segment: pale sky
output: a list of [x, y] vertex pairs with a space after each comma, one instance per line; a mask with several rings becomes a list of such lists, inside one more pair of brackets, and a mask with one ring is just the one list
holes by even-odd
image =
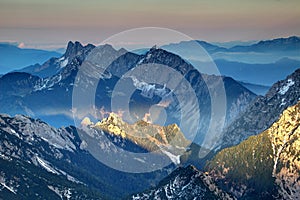
[[0, 0], [0, 41], [13, 41], [25, 43], [25, 47], [58, 47], [64, 45], [70, 40], [78, 40], [84, 43], [99, 43], [108, 37], [128, 29], [143, 27], [160, 27], [173, 29], [188, 35], [193, 38], [213, 42], [222, 41], [245, 40], [254, 40], [269, 39], [279, 37], [287, 37], [293, 35], [300, 35], [300, 0], [294, 0], [184, 0], [129, 0], [125, 1], [117, 0], [17, 0]]

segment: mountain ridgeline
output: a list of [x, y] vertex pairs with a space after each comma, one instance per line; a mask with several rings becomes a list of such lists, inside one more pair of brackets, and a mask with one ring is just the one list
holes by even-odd
[[142, 193], [136, 194], [131, 197], [131, 199], [137, 200], [141, 199], [145, 200], [158, 199], [195, 199], [204, 200], [209, 199], [213, 200], [224, 199], [235, 199], [227, 193], [218, 188], [214, 183], [209, 175], [197, 170], [194, 166], [188, 166], [184, 168], [180, 167], [175, 170], [167, 177], [160, 182], [157, 186], [146, 191]]
[[[1, 167], [0, 172], [0, 183], [2, 186], [0, 190], [0, 196], [5, 198], [16, 199], [30, 199], [34, 198], [43, 199], [47, 198], [56, 199], [66, 198], [77, 199], [120, 199], [131, 194], [142, 191], [157, 183], [171, 171], [174, 169], [175, 165], [167, 166], [165, 168], [147, 173], [128, 173], [117, 170], [105, 165], [94, 157], [87, 149], [87, 144], [90, 145], [87, 141], [81, 139], [84, 135], [88, 135], [87, 129], [81, 129], [71, 126], [58, 129], [52, 127], [40, 120], [34, 119], [21, 115], [17, 115], [13, 117], [1, 114], [0, 117], [0, 163]], [[96, 127], [90, 129], [96, 136], [104, 138], [110, 138], [112, 141], [99, 140], [99, 146], [103, 147], [102, 152], [115, 152], [113, 141], [115, 145], [123, 146], [123, 148], [131, 151], [148, 152], [145, 148], [138, 143], [137, 144], [130, 141], [125, 141], [117, 135], [113, 135]]]
[[220, 187], [241, 199], [297, 199], [300, 194], [300, 105], [300, 100], [297, 104], [288, 108], [282, 113], [280, 117], [273, 125], [263, 132], [257, 135], [250, 137], [236, 146], [223, 149], [207, 164], [206, 169]]
[[[255, 95], [232, 78], [201, 74], [191, 65], [178, 56], [161, 49], [157, 49], [153, 48], [143, 55], [139, 55], [129, 52], [123, 49], [117, 50], [113, 49], [111, 45], [105, 45], [97, 47], [90, 45], [83, 46], [78, 42], [74, 43], [70, 42], [65, 54], [60, 58], [48, 61], [36, 70], [44, 74], [50, 70], [51, 72], [43, 78], [18, 72], [8, 73], [0, 79], [0, 86], [6, 95], [0, 96], [0, 101], [3, 106], [0, 108], [0, 112], [7, 113], [11, 115], [22, 114], [40, 118], [53, 125], [58, 127], [64, 125], [73, 124], [72, 101], [72, 96], [74, 87], [81, 87], [83, 94], [98, 84], [95, 94], [95, 104], [98, 111], [103, 108], [107, 111], [111, 111], [111, 103], [112, 99], [111, 94], [119, 80], [121, 75], [130, 73], [130, 70], [140, 65], [164, 65], [180, 73], [188, 82], [191, 86], [192, 90], [196, 95], [200, 110], [201, 119], [199, 127], [202, 127], [196, 139], [201, 142], [202, 138], [201, 134], [207, 132], [209, 121], [211, 117], [211, 99], [210, 94], [218, 94], [219, 86], [217, 83], [224, 84], [224, 88], [226, 93], [226, 102], [225, 106], [226, 123], [233, 121], [240, 112], [244, 110], [249, 103], [255, 98]], [[166, 124], [179, 123], [180, 117], [180, 107], [174, 96], [167, 87], [163, 90], [162, 85], [157, 85], [150, 83], [144, 84], [143, 79], [147, 79], [146, 73], [140, 73], [142, 80], [134, 79], [132, 75], [124, 78], [136, 91], [131, 98], [130, 105], [131, 112], [138, 116], [137, 121], [143, 117], [148, 112], [150, 107], [157, 104], [163, 100], [171, 101], [166, 109], [168, 116]], [[191, 104], [191, 108], [197, 105], [188, 98], [183, 95], [181, 105], [187, 105]], [[30, 86], [27, 90], [17, 88], [24, 83]], [[165, 82], [172, 82], [172, 77], [169, 77]], [[79, 84], [75, 84], [76, 79], [80, 80]], [[187, 92], [182, 89], [178, 93]], [[16, 86], [11, 85], [16, 82]], [[94, 112], [89, 109], [88, 112]]]
[[280, 115], [284, 110], [290, 106], [295, 105], [300, 99], [300, 68], [293, 73], [282, 80], [274, 84], [265, 96], [259, 96], [245, 109], [246, 110], [224, 130], [223, 138], [224, 139], [220, 140], [219, 147], [220, 148], [228, 147], [239, 143], [250, 136], [257, 134], [265, 130], [269, 127], [278, 119]]
[[[239, 82], [229, 77], [201, 73], [193, 65], [172, 51], [178, 47], [190, 48], [190, 41], [158, 48], [154, 47], [138, 54], [122, 49], [117, 50], [107, 44], [96, 47], [90, 44], [85, 46], [77, 42], [69, 42], [65, 53], [60, 57], [54, 57], [42, 64], [32, 65], [21, 70], [6, 74], [0, 77], [0, 114], [0, 126], [0, 198], [9, 199], [202, 199], [297, 199], [300, 195], [300, 68], [295, 71], [282, 80], [275, 83], [264, 96], [257, 96], [243, 85], [261, 86], [249, 83]], [[221, 47], [201, 41], [196, 41], [214, 56], [222, 56], [226, 54], [256, 52], [260, 55], [272, 54], [277, 55], [284, 50], [290, 57], [299, 52], [299, 37], [291, 37], [259, 42], [250, 46]], [[288, 61], [295, 64], [290, 69], [298, 65], [289, 58]], [[199, 63], [204, 66], [205, 62]]]

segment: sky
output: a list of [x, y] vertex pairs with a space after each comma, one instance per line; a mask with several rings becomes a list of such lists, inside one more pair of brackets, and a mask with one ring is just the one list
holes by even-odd
[[63, 47], [71, 40], [73, 41], [77, 40], [83, 43], [90, 43], [97, 44], [109, 37], [122, 31], [134, 28], [147, 27], [160, 27], [172, 29], [183, 33], [194, 39], [205, 40], [211, 42], [219, 42], [239, 40], [243, 41], [268, 39], [280, 37], [287, 37], [293, 35], [300, 35], [300, 0], [185, 0], [93, 0], [0, 0], [0, 42], [18, 42], [20, 47], [31, 48], [42, 48], [47, 49]]

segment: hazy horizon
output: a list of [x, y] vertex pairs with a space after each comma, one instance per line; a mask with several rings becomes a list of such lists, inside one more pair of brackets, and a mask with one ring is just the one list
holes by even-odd
[[299, 11], [300, 1], [294, 0], [270, 0], [262, 1], [256, 0], [243, 2], [236, 0], [231, 0], [223, 1], [219, 0], [213, 1], [196, 1], [188, 0], [183, 2], [178, 0], [151, 1], [139, 1], [135, 0], [121, 1], [111, 1], [105, 0], [101, 1], [91, 0], [86, 1], [74, 0], [58, 1], [60, 0], [49, 1], [27, 0], [29, 1], [15, 0], [0, 0], [0, 41], [10, 41], [19, 43], [21, 47], [47, 49], [54, 49], [64, 47], [68, 41], [79, 41], [85, 44], [90, 43], [96, 44], [115, 34], [132, 28], [149, 27], [160, 27], [172, 29], [183, 33], [194, 39], [214, 42], [264, 40], [281, 37], [286, 37], [294, 35], [300, 36], [300, 13]]
[[[46, 43], [35, 44], [35, 45], [30, 44], [26, 44], [23, 42], [3, 40], [2, 42], [0, 39], [0, 44], [5, 44], [15, 46], [22, 49], [38, 49], [42, 50], [62, 52], [65, 51], [69, 42], [73, 42], [73, 43], [77, 41], [81, 43], [83, 45], [92, 44], [96, 46], [100, 43], [98, 42], [94, 43], [88, 42], [89, 43], [84, 43], [79, 40], [70, 40], [65, 43], [56, 44]], [[277, 39], [280, 38], [286, 38], [296, 36], [296, 37], [300, 37], [300, 36], [296, 35], [289, 35], [291, 36], [284, 37], [268, 38], [260, 40], [241, 40], [221, 41], [222, 42], [211, 41], [199, 39], [195, 39], [195, 40], [200, 41], [204, 41], [214, 45], [226, 48], [229, 48], [235, 46], [242, 45], [240, 46], [245, 46], [257, 43], [260, 41]], [[141, 44], [141, 46], [137, 48], [129, 49], [126, 50], [130, 50], [142, 48], [151, 48], [154, 44], [153, 45]], [[120, 47], [117, 47], [112, 44], [109, 45], [111, 45], [116, 49], [120, 49]], [[189, 40], [187, 40], [183, 40], [179, 42], [185, 42]], [[172, 43], [170, 43], [165, 43], [165, 45], [168, 45]]]

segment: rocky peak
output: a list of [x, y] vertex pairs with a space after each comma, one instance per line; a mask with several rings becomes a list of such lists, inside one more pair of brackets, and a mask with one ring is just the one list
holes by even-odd
[[159, 48], [156, 46], [155, 46], [151, 48], [145, 55], [141, 56], [141, 58], [139, 62], [139, 64], [147, 64], [152, 63], [164, 65], [172, 68], [182, 73], [183, 74], [185, 74], [190, 71], [194, 69], [194, 67], [183, 60], [180, 56]]
[[113, 136], [120, 137], [135, 143], [149, 151], [154, 151], [164, 149], [169, 149], [173, 154], [177, 155], [183, 153], [182, 151], [187, 147], [190, 143], [185, 137], [178, 126], [174, 124], [166, 126], [161, 126], [149, 123], [142, 120], [138, 121], [133, 124], [129, 124], [123, 121], [121, 117], [114, 113], [110, 113], [110, 115], [94, 125], [91, 125], [90, 127], [103, 130]]
[[[109, 44], [105, 44], [96, 47], [89, 53], [84, 63], [83, 62], [82, 71], [83, 69], [85, 75], [89, 77], [96, 77], [94, 78], [98, 79], [101, 77], [110, 77], [110, 75], [114, 70], [118, 71], [123, 69], [123, 65], [121, 68], [120, 65], [115, 66], [115, 68], [111, 66], [116, 60], [123, 55], [126, 55], [127, 50], [123, 49], [116, 50]], [[109, 70], [106, 68], [110, 67]]]
[[77, 56], [84, 56], [81, 54], [84, 54], [86, 56], [88, 52], [94, 48], [95, 48], [95, 46], [91, 44], [84, 46], [79, 42], [77, 40], [74, 44], [72, 41], [69, 41], [67, 47], [65, 54], [63, 56], [64, 58], [68, 58], [69, 60], [70, 61]]
[[74, 44], [72, 41], [69, 41], [67, 47], [65, 54], [66, 57], [68, 57], [72, 55], [73, 55], [74, 58], [74, 54], [75, 55], [83, 49], [83, 45], [79, 42], [77, 40]]

